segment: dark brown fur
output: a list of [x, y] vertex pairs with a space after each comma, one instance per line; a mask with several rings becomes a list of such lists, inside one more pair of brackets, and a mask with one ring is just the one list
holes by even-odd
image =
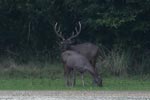
[[66, 79], [67, 85], [68, 86], [74, 86], [75, 82], [75, 75], [76, 77], [75, 72], [77, 71], [81, 73], [82, 74], [87, 71], [88, 72], [90, 73], [93, 78], [94, 82], [99, 86], [102, 86], [102, 80], [101, 78], [96, 71], [89, 62], [87, 58], [80, 54], [76, 52], [69, 50], [66, 51], [61, 54], [61, 55], [64, 66], [64, 74]]

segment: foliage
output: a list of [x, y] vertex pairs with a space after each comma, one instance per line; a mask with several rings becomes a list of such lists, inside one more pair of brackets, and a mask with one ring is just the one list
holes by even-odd
[[124, 51], [120, 50], [117, 48], [116, 48], [112, 50], [109, 55], [105, 58], [105, 63], [104, 61], [105, 68], [106, 66], [109, 70], [110, 68], [110, 72], [115, 75], [120, 76], [128, 75], [127, 74], [127, 70], [131, 65], [130, 66], [131, 62], [131, 53], [129, 51], [125, 51], [124, 49]]
[[[8, 56], [15, 59], [17, 58], [22, 62], [29, 59], [31, 55], [35, 57], [45, 56], [53, 61], [54, 60], [58, 60], [59, 56], [59, 49], [56, 41], [60, 41], [59, 40], [54, 32], [53, 27], [56, 21], [61, 25], [61, 30], [65, 33], [64, 36], [68, 37], [74, 28], [78, 20], [80, 20], [82, 24], [82, 31], [78, 39], [75, 39], [82, 42], [86, 41], [105, 45], [107, 48], [112, 49], [114, 45], [123, 45], [123, 49], [129, 48], [133, 49], [135, 55], [138, 54], [139, 56], [133, 59], [139, 59], [145, 52], [150, 51], [150, 39], [149, 41], [150, 36], [149, 31], [150, 33], [150, 0], [23, 0], [25, 1], [19, 0], [0, 0], [0, 56]], [[150, 70], [148, 67], [138, 70], [139, 73], [142, 69], [144, 73], [145, 70]], [[147, 64], [143, 66], [148, 66]], [[135, 70], [131, 68], [130, 70]]]

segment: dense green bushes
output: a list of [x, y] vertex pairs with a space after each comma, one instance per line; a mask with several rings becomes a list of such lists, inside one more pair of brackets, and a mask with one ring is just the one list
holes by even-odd
[[[58, 21], [61, 26], [61, 30], [65, 33], [65, 37], [68, 37], [74, 28], [76, 24], [76, 22], [80, 20], [82, 24], [82, 32], [76, 40], [82, 42], [92, 42], [96, 44], [101, 44], [110, 50], [110, 53], [107, 53], [107, 60], [108, 66], [112, 65], [110, 69], [116, 69], [117, 72], [112, 72], [118, 74], [123, 72], [133, 74], [144, 74], [150, 72], [149, 62], [150, 48], [150, 13], [150, 0], [139, 0], [137, 1], [133, 0], [132, 2], [129, 0], [33, 0], [28, 0], [24, 1], [18, 0], [1, 0], [0, 3], [0, 54], [1, 58], [6, 57], [16, 60], [20, 63], [25, 63], [29, 60], [35, 59], [44, 61], [57, 62], [59, 59], [59, 55], [60, 55], [58, 46], [56, 42], [59, 41], [53, 30], [54, 23]], [[121, 51], [114, 49], [121, 45]], [[128, 52], [129, 47], [132, 49]], [[120, 68], [124, 68], [121, 72]], [[118, 45], [115, 47], [113, 46]]]

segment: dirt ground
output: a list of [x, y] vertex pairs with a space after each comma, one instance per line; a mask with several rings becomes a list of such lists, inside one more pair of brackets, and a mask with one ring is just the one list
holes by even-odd
[[0, 100], [150, 100], [150, 91], [0, 91]]

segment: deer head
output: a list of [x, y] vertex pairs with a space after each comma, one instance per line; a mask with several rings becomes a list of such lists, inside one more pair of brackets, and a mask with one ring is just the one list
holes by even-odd
[[96, 73], [98, 72], [94, 72], [97, 74], [95, 75], [94, 76], [94, 82], [93, 80], [94, 84], [95, 85], [102, 86], [102, 81], [101, 77]]
[[78, 25], [79, 25], [79, 29], [76, 27], [75, 26], [75, 31], [73, 31], [71, 36], [69, 38], [65, 39], [62, 32], [60, 28], [60, 25], [59, 27], [57, 21], [55, 25], [54, 27], [54, 30], [56, 34], [59, 38], [61, 38], [62, 41], [60, 43], [61, 48], [63, 51], [69, 49], [69, 48], [72, 43], [72, 39], [73, 39], [79, 35], [81, 31], [81, 24], [79, 20]]

